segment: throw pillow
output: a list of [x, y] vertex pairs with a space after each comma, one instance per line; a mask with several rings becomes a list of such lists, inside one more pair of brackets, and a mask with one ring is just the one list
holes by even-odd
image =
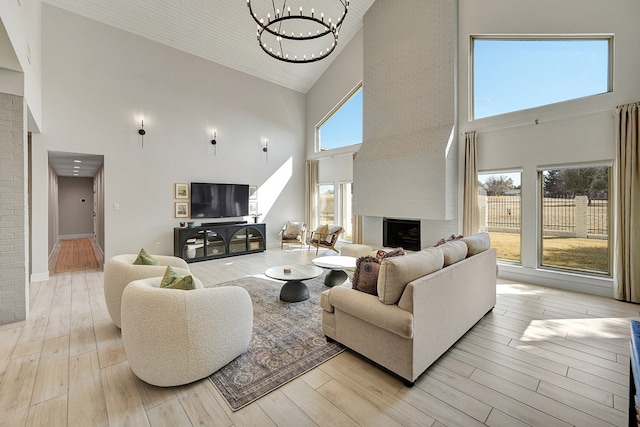
[[402, 256], [406, 254], [406, 253], [402, 247], [400, 247], [387, 252], [386, 252], [382, 255], [381, 259], [390, 258], [388, 257]]
[[297, 237], [300, 233], [301, 229], [301, 224], [297, 222], [293, 222], [289, 221], [288, 220], [287, 225], [285, 232], [285, 236], [292, 238], [293, 238]]
[[146, 252], [144, 248], [142, 248], [133, 263], [135, 265], [158, 265], [158, 261]]
[[434, 247], [436, 247], [445, 244], [446, 242], [458, 240], [462, 239], [464, 237], [463, 235], [459, 235], [451, 234], [450, 236], [446, 238], [442, 238], [437, 241], [434, 245]]
[[444, 253], [444, 267], [445, 267], [460, 261], [466, 258], [468, 250], [467, 244], [462, 241], [457, 240], [455, 241], [450, 241], [437, 247]]
[[175, 271], [172, 267], [168, 266], [162, 279], [160, 284], [160, 288], [190, 290], [196, 289], [196, 286], [192, 276], [190, 275], [182, 276]]
[[377, 296], [377, 284], [380, 265], [380, 261], [378, 258], [370, 256], [366, 256], [356, 259], [356, 269], [353, 278], [352, 287], [353, 289]]
[[489, 233], [483, 232], [461, 239], [461, 240], [467, 244], [468, 248], [468, 252], [467, 256], [469, 257], [485, 251], [490, 248], [490, 238]]
[[313, 238], [315, 240], [326, 240], [328, 232], [328, 225], [321, 225], [315, 230]]

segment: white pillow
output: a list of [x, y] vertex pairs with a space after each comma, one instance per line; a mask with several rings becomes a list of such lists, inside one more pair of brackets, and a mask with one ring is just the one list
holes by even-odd
[[285, 235], [289, 236], [293, 236], [298, 235], [300, 234], [301, 226], [302, 225], [298, 222], [294, 222], [288, 221], [287, 223], [287, 227], [285, 233]]

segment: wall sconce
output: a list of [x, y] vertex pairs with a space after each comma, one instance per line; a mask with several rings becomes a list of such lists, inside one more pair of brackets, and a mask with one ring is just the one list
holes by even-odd
[[217, 135], [217, 133], [214, 129], [213, 134], [213, 139], [209, 142], [213, 145], [214, 151], [214, 155], [217, 155], [217, 139], [216, 141]]
[[268, 161], [268, 139], [265, 139], [263, 148], [262, 149], [263, 152], [265, 153], [267, 161]]
[[144, 121], [145, 120], [141, 119], [141, 127], [138, 131], [138, 133], [141, 137], [141, 145], [143, 149], [144, 147], [144, 136], [146, 133], [146, 131], [144, 129]]

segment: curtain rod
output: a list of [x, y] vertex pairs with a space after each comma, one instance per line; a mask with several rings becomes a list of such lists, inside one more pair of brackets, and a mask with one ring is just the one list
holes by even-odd
[[[538, 125], [542, 123], [550, 122], [572, 118], [597, 114], [602, 112], [609, 111], [615, 116], [615, 108], [608, 107], [602, 109], [581, 113], [561, 116], [549, 118], [544, 120], [537, 118], [535, 120], [526, 122], [522, 122], [504, 126], [491, 128], [491, 127], [484, 129], [478, 129], [474, 131], [477, 133], [485, 133], [504, 130], [520, 127], [532, 125]], [[463, 135], [467, 132], [461, 132], [461, 135]]]

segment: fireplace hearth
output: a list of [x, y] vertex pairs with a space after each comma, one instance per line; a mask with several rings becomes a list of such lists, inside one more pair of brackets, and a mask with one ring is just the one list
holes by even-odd
[[417, 251], [421, 250], [421, 239], [420, 220], [401, 219], [389, 218], [383, 218], [383, 245], [386, 247], [401, 247], [407, 250]]

